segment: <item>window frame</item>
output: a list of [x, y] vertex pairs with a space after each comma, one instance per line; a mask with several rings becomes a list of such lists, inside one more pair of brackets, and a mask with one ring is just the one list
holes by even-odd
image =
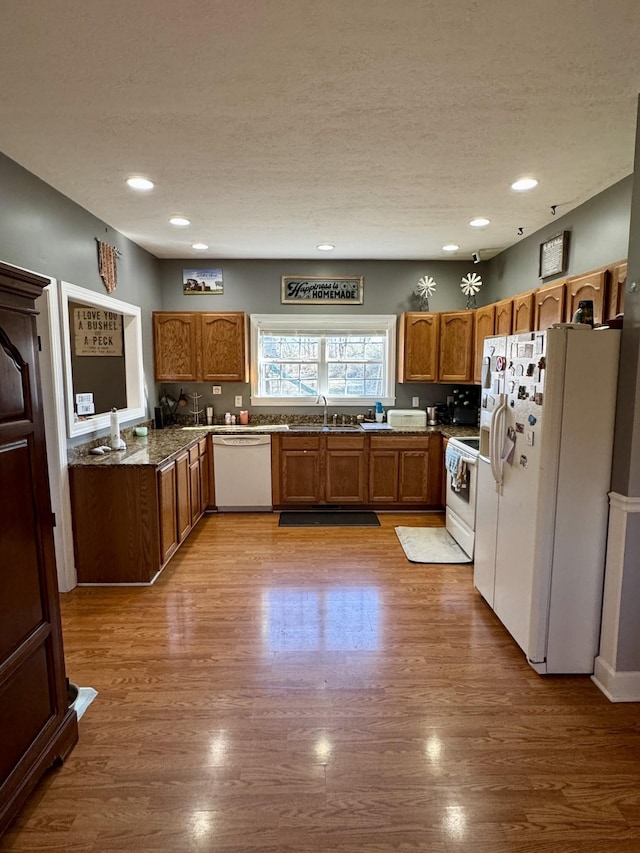
[[100, 412], [77, 421], [75, 414], [75, 392], [73, 378], [71, 350], [71, 339], [72, 331], [69, 320], [69, 302], [75, 302], [92, 307], [97, 307], [123, 314], [123, 340], [125, 363], [127, 406], [118, 410], [120, 424], [146, 417], [146, 396], [145, 392], [142, 341], [141, 309], [137, 306], [116, 299], [109, 295], [86, 289], [59, 279], [60, 303], [60, 317], [62, 328], [62, 342], [67, 428], [68, 438], [85, 435], [110, 428], [110, 412]]
[[[385, 407], [395, 405], [396, 343], [397, 315], [361, 315], [354, 317], [343, 315], [318, 314], [312, 315], [286, 314], [254, 314], [250, 316], [251, 339], [250, 378], [252, 406], [287, 407], [298, 407], [317, 406], [317, 397], [267, 397], [259, 395], [259, 370], [258, 360], [260, 351], [259, 340], [261, 332], [288, 333], [333, 335], [350, 334], [385, 334], [387, 338], [386, 355], [386, 371], [383, 396], [377, 397], [366, 396], [356, 397], [331, 396], [320, 388], [318, 393], [325, 396], [329, 405], [338, 406], [369, 407], [379, 400]], [[320, 363], [320, 382], [326, 375], [326, 359]], [[323, 359], [325, 350], [322, 346]]]

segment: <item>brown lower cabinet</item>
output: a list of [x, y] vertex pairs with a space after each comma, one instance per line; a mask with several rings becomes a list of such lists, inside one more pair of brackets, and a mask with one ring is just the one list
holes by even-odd
[[325, 499], [328, 503], [351, 504], [363, 504], [366, 500], [366, 486], [367, 478], [366, 455], [366, 436], [327, 436], [325, 450]]
[[442, 445], [440, 433], [417, 436], [317, 435], [272, 435], [273, 504], [275, 508], [320, 505], [339, 505], [416, 508], [441, 506]]
[[41, 389], [39, 377], [35, 301], [50, 281], [0, 263], [0, 505], [2, 509], [0, 536], [0, 835], [4, 831], [47, 769], [65, 758], [79, 737], [76, 711], [69, 707], [62, 638], [47, 463]]
[[[272, 489], [274, 497], [274, 505], [285, 504], [313, 504], [320, 503], [323, 497], [322, 486], [322, 452], [321, 443], [323, 439], [319, 436], [288, 436], [282, 437], [274, 435], [272, 439]], [[276, 464], [273, 464], [274, 455]]]
[[422, 507], [441, 505], [441, 470], [442, 464], [441, 437], [438, 433], [425, 436], [372, 436], [370, 440], [368, 497], [371, 504], [397, 505]]
[[172, 556], [191, 531], [202, 515], [206, 506], [202, 495], [209, 495], [209, 452], [206, 438], [189, 447], [161, 466], [93, 465], [73, 465], [69, 467], [70, 478], [75, 557], [79, 583], [149, 583]]

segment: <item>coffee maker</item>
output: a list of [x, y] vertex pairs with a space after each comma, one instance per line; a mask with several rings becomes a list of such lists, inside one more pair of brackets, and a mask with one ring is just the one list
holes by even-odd
[[446, 403], [442, 403], [435, 406], [436, 419], [436, 423], [443, 425], [450, 424], [451, 422], [449, 407]]

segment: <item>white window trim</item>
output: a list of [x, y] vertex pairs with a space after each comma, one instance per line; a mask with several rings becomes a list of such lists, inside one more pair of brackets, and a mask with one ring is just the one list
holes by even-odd
[[75, 393], [74, 389], [71, 362], [71, 330], [69, 320], [68, 303], [70, 301], [117, 312], [123, 315], [124, 350], [127, 397], [127, 407], [118, 410], [120, 424], [145, 417], [146, 409], [142, 345], [141, 311], [139, 307], [64, 281], [60, 281], [60, 317], [62, 324], [62, 338], [66, 400], [67, 431], [69, 437], [84, 435], [110, 428], [110, 413], [98, 413], [81, 421], [76, 421], [74, 407]]
[[355, 317], [340, 315], [255, 314], [250, 316], [251, 334], [251, 366], [250, 373], [252, 406], [287, 407], [298, 407], [317, 406], [316, 397], [267, 397], [259, 396], [258, 372], [259, 334], [264, 329], [283, 332], [310, 332], [347, 333], [386, 332], [388, 336], [388, 351], [386, 385], [386, 393], [382, 398], [366, 397], [327, 397], [327, 403], [336, 406], [370, 406], [379, 400], [385, 407], [395, 405], [396, 347], [396, 331], [397, 319], [396, 315], [359, 315]]

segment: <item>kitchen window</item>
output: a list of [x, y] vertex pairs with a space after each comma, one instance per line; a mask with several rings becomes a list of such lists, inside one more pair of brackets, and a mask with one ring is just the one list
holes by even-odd
[[357, 318], [332, 315], [301, 316], [297, 315], [251, 315], [251, 399], [252, 405], [280, 405], [297, 406], [316, 405], [318, 395], [324, 395], [331, 404], [362, 406], [380, 402], [387, 406], [395, 404], [395, 315], [363, 315]]

